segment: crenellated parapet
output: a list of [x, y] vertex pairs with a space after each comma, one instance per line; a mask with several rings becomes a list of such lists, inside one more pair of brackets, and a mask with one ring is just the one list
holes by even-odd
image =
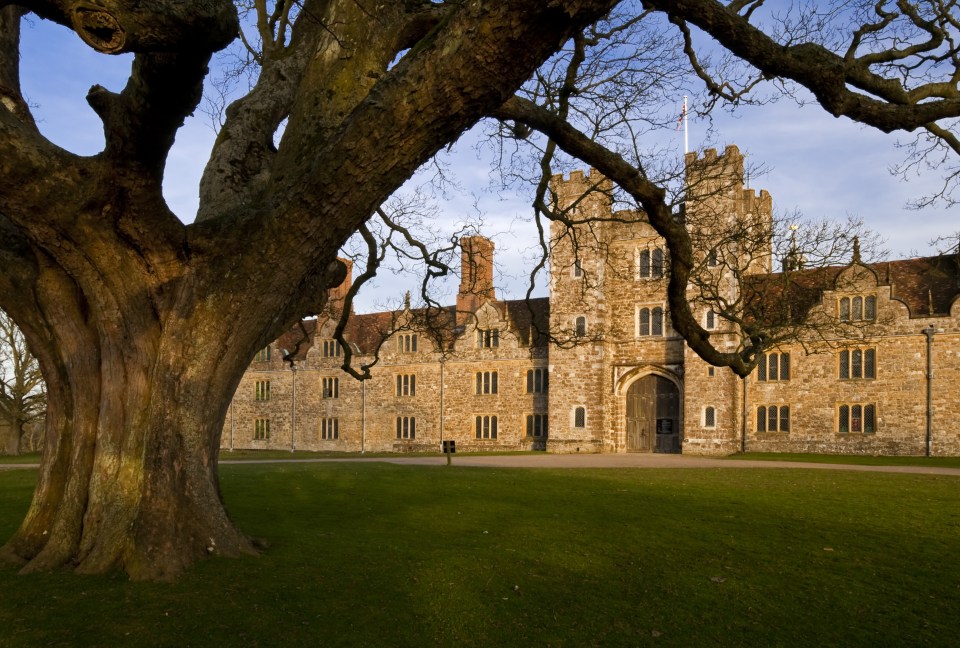
[[[570, 172], [568, 178], [563, 174], [557, 174], [551, 177], [550, 186], [560, 209], [567, 209], [575, 206], [578, 212], [592, 215], [609, 215], [611, 210], [613, 183], [596, 169], [592, 168], [587, 174], [582, 170], [575, 170]], [[597, 210], [596, 214], [590, 212]]]
[[772, 214], [772, 198], [770, 194], [767, 190], [760, 190], [759, 195], [755, 189], [743, 189], [741, 193], [741, 213], [746, 214]]
[[685, 157], [686, 173], [686, 179], [688, 187], [695, 187], [706, 182], [712, 191], [718, 186], [732, 186], [744, 184], [745, 171], [744, 156], [736, 145], [728, 145], [722, 155], [718, 155], [717, 150], [713, 148], [705, 149], [701, 158], [696, 152], [687, 153]]

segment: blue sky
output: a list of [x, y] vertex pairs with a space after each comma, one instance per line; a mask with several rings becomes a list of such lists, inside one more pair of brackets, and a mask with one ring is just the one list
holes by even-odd
[[[932, 253], [931, 241], [938, 236], [959, 231], [958, 209], [932, 208], [917, 212], [904, 207], [909, 201], [938, 187], [937, 175], [916, 177], [907, 184], [887, 171], [903, 157], [895, 146], [898, 138], [833, 117], [814, 105], [801, 108], [786, 99], [774, 105], [741, 110], [735, 116], [715, 115], [716, 141], [704, 142], [706, 128], [695, 121], [690, 122], [690, 146], [737, 144], [749, 159], [770, 169], [765, 176], [752, 179], [751, 186], [769, 190], [776, 210], [786, 212], [798, 210], [806, 217], [843, 221], [849, 215], [862, 217], [870, 228], [886, 239], [892, 259]], [[90, 86], [98, 83], [112, 90], [122, 89], [129, 71], [131, 56], [111, 57], [95, 53], [64, 28], [34, 19], [23, 31], [22, 80], [26, 98], [33, 106], [42, 131], [55, 143], [78, 154], [94, 154], [103, 146], [102, 124], [83, 99]], [[450, 226], [481, 214], [496, 243], [501, 296], [520, 297], [523, 291], [522, 256], [534, 244], [528, 194], [502, 194], [489, 190], [490, 161], [479, 158], [471, 143], [477, 136], [469, 133], [455, 152], [456, 171], [466, 191], [442, 205], [443, 225]], [[164, 189], [169, 206], [184, 220], [190, 222], [196, 209], [199, 177], [215, 136], [207, 116], [198, 112], [181, 130], [169, 158]], [[403, 281], [382, 279], [360, 304], [361, 311], [377, 307], [406, 289]], [[682, 154], [682, 136], [676, 135], [677, 156]]]

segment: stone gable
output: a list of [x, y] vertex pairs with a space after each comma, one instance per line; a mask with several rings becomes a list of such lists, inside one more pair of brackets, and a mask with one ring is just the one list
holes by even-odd
[[[611, 183], [593, 170], [554, 177], [551, 184], [558, 206], [575, 220], [600, 219], [568, 229], [551, 225], [550, 299], [498, 300], [493, 285], [493, 243], [479, 235], [463, 239], [461, 286], [455, 305], [441, 309], [351, 314], [345, 334], [356, 367], [378, 358], [370, 380], [358, 381], [340, 369], [345, 355], [332, 336], [345, 288], [335, 290], [326, 313], [286, 333], [252, 361], [233, 398], [220, 447], [367, 452], [439, 451], [442, 441], [456, 440], [458, 450], [544, 450], [552, 452], [674, 451], [715, 456], [740, 451], [960, 455], [960, 406], [953, 395], [960, 384], [960, 263], [955, 255], [864, 264], [857, 257], [844, 267], [774, 274], [769, 247], [749, 259], [747, 288], [790, 317], [808, 317], [824, 323], [815, 336], [776, 348], [764, 358], [764, 367], [742, 380], [726, 369], [709, 367], [672, 331], [666, 298], [667, 250], [641, 212], [612, 211]], [[769, 193], [744, 187], [743, 155], [733, 146], [687, 157], [688, 202], [681, 214], [698, 243], [698, 263], [710, 265], [712, 256], [737, 252], [727, 241], [711, 239], [710, 223], [769, 223], [773, 207]], [[692, 301], [717, 346], [737, 344], [733, 329]], [[717, 290], [733, 292], [737, 285], [719, 270]]]

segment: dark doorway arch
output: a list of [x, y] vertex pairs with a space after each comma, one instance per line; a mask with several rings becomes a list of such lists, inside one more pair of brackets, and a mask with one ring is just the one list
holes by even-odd
[[681, 448], [680, 437], [680, 393], [678, 387], [671, 381], [661, 376], [649, 375], [634, 382], [627, 391], [626, 400], [627, 452], [636, 452], [679, 453]]

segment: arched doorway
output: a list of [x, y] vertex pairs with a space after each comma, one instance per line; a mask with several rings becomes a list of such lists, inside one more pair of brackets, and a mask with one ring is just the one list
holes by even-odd
[[661, 376], [650, 375], [636, 381], [630, 386], [626, 397], [627, 451], [638, 452], [680, 453], [680, 395], [678, 387], [671, 381]]

